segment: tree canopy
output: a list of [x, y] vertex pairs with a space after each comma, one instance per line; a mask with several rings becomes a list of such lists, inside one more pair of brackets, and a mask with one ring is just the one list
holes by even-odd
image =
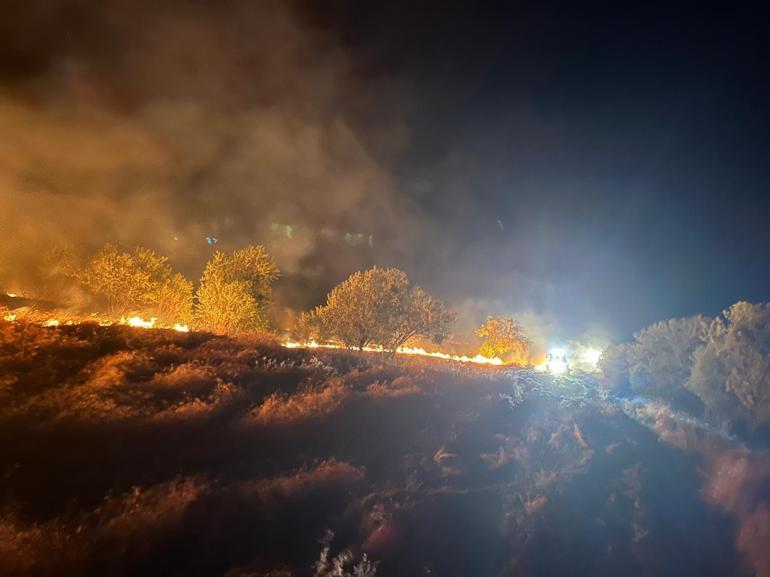
[[166, 257], [158, 255], [152, 250], [137, 246], [132, 252], [122, 251], [114, 245], [108, 243], [75, 274], [78, 281], [106, 310], [110, 315], [123, 315], [140, 311], [157, 317], [162, 322], [176, 322], [185, 321], [189, 316], [192, 303], [192, 284], [180, 274], [173, 271]]
[[[378, 345], [392, 352], [417, 337], [424, 337], [436, 342], [441, 342], [447, 337], [455, 320], [455, 315], [440, 301], [433, 298], [418, 286], [411, 284], [404, 272], [394, 268], [386, 269], [375, 267], [369, 270], [356, 272], [329, 293], [326, 304], [315, 309], [313, 317], [319, 332], [341, 342], [351, 348], [362, 349], [369, 345]], [[307, 323], [312, 319], [304, 318], [303, 322]]]
[[280, 272], [275, 262], [263, 246], [254, 245], [229, 253], [217, 251], [206, 265], [196, 296], [195, 322], [197, 327], [219, 333], [235, 333], [267, 329], [270, 320], [269, 315], [272, 300], [272, 283], [279, 277]]
[[530, 342], [524, 334], [519, 323], [510, 316], [488, 316], [485, 323], [475, 331], [477, 336], [483, 339], [479, 354], [489, 358], [506, 358], [509, 362], [523, 366], [528, 363], [529, 349]]
[[733, 305], [711, 323], [703, 346], [694, 353], [692, 371], [686, 383], [687, 388], [699, 396], [708, 408], [727, 417], [743, 419], [751, 425], [770, 422], [770, 303], [758, 304], [739, 302]]

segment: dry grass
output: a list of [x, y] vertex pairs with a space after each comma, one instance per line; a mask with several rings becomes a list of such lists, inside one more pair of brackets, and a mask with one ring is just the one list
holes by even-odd
[[318, 387], [298, 391], [297, 393], [290, 395], [275, 393], [271, 395], [251, 413], [251, 418], [256, 422], [262, 425], [289, 425], [330, 415], [339, 409], [355, 393], [341, 379], [335, 378]]
[[[584, 398], [574, 383], [549, 382], [531, 374], [486, 367], [471, 367], [421, 358], [385, 359], [380, 355], [327, 350], [287, 350], [268, 337], [231, 339], [207, 334], [84, 325], [49, 327], [0, 321], [0, 576], [29, 577], [56, 575], [311, 575], [326, 527], [337, 535], [326, 559], [330, 566], [337, 552], [349, 550], [355, 560], [365, 551], [379, 560], [378, 575], [440, 574], [444, 575], [565, 574], [575, 554], [587, 573], [660, 574], [660, 564], [673, 558], [688, 575], [707, 565], [729, 576], [714, 540], [714, 507], [705, 504], [686, 534], [667, 528], [674, 512], [645, 509], [656, 494], [660, 504], [691, 497], [688, 507], [697, 508], [699, 478], [658, 463], [678, 450], [703, 454], [704, 500], [730, 514], [739, 523], [735, 545], [759, 576], [766, 565], [768, 471], [765, 457], [755, 451], [728, 452], [658, 406], [637, 417], [659, 432], [665, 446], [603, 398]], [[661, 467], [667, 479], [648, 477]]]

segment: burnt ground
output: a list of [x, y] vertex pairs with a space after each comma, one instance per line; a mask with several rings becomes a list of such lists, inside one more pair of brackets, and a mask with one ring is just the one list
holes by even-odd
[[231, 339], [209, 335], [88, 325], [49, 327], [0, 322], [0, 575], [313, 575], [325, 535], [332, 535], [331, 554], [349, 549], [354, 560], [365, 554], [377, 562], [377, 575], [493, 576], [498, 575], [682, 575], [717, 576], [761, 574], [752, 547], [742, 546], [740, 513], [709, 492], [710, 455], [690, 444], [676, 443], [630, 417], [588, 377], [555, 378], [523, 371], [465, 366], [429, 359], [387, 358], [336, 351], [287, 350], [267, 339]]

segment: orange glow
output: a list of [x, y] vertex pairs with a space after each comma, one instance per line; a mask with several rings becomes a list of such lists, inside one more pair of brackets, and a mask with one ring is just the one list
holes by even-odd
[[119, 324], [126, 325], [133, 327], [142, 328], [154, 328], [156, 320], [154, 317], [149, 320], [144, 320], [142, 317], [136, 316], [128, 318], [124, 317], [120, 319]]
[[[449, 360], [458, 362], [500, 366], [504, 364], [501, 359], [485, 357], [479, 354], [474, 357], [459, 355], [455, 355], [439, 352], [430, 352], [418, 347], [399, 347], [396, 352], [399, 354], [421, 356]], [[341, 349], [345, 347], [334, 344], [322, 344], [312, 341], [305, 343], [290, 341], [284, 341], [283, 346], [287, 348], [320, 348]], [[364, 348], [365, 351], [374, 352], [383, 352], [384, 348], [380, 347], [369, 346]]]

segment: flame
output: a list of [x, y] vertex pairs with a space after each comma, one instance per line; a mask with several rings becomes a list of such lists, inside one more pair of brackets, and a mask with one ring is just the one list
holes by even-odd
[[[504, 364], [502, 360], [498, 358], [490, 358], [479, 354], [474, 357], [462, 355], [455, 355], [439, 352], [429, 352], [422, 348], [414, 347], [399, 347], [396, 351], [398, 354], [422, 356], [434, 358], [439, 358], [458, 362], [500, 366]], [[341, 349], [345, 347], [334, 344], [323, 344], [312, 341], [305, 343], [290, 341], [286, 341], [282, 343], [285, 348], [320, 348]], [[368, 346], [363, 349], [370, 352], [384, 352], [383, 347]]]
[[[492, 358], [479, 354], [473, 357], [462, 355], [457, 355], [440, 352], [433, 352], [417, 347], [401, 347], [396, 350], [397, 354], [430, 357], [464, 363], [470, 363], [494, 366], [500, 366], [504, 364], [502, 360], [496, 357]], [[116, 324], [138, 328], [148, 329], [159, 328], [171, 329], [180, 332], [187, 333], [191, 330], [187, 324], [176, 323], [172, 326], [157, 324], [157, 320], [154, 316], [147, 320], [139, 316], [123, 317], [117, 322], [91, 315], [90, 320], [98, 322], [100, 326], [110, 326]], [[343, 349], [341, 345], [311, 341], [307, 343], [291, 341], [286, 341], [281, 344], [287, 348], [318, 348]], [[50, 318], [42, 322], [37, 321], [41, 326], [50, 327], [56, 327], [64, 324], [71, 325], [79, 321], [70, 320], [63, 322], [55, 318]], [[383, 352], [384, 348], [377, 346], [368, 346], [363, 349], [369, 352]], [[12, 322], [17, 320], [17, 314], [9, 313], [2, 318], [7, 321]]]
[[124, 317], [120, 319], [119, 324], [131, 326], [132, 327], [149, 329], [155, 327], [156, 319], [154, 317], [149, 320], [144, 320], [142, 317], [136, 316], [128, 318]]

